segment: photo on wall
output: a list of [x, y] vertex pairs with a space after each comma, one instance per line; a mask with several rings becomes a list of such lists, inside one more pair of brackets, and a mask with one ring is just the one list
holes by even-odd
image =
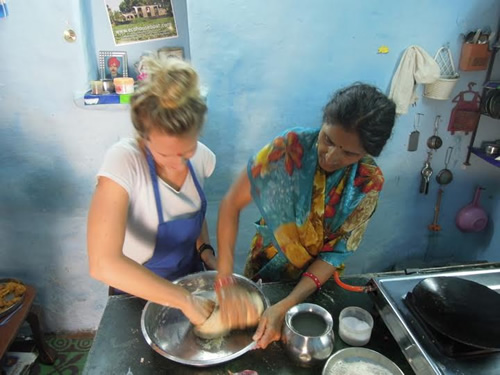
[[115, 45], [121, 45], [144, 42], [154, 40], [174, 38], [178, 35], [173, 6], [171, 0], [155, 0], [151, 1], [143, 0], [130, 1], [126, 0], [103, 0], [107, 11], [109, 22], [114, 39]]
[[124, 51], [99, 51], [99, 63], [100, 79], [112, 79], [120, 77], [128, 77], [128, 70], [127, 53]]

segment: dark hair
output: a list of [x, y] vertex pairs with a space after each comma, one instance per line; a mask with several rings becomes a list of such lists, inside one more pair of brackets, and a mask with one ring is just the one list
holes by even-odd
[[329, 125], [340, 125], [347, 131], [354, 131], [359, 135], [361, 143], [366, 152], [373, 156], [378, 156], [381, 152], [390, 136], [395, 121], [396, 111], [395, 103], [391, 100], [377, 88], [368, 84], [356, 83], [345, 88], [338, 90], [324, 108], [323, 117], [323, 123]]

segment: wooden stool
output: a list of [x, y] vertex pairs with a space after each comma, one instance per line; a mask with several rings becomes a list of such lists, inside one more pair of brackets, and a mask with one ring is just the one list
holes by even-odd
[[40, 320], [41, 310], [40, 306], [33, 304], [36, 293], [34, 286], [26, 285], [26, 290], [24, 300], [20, 308], [11, 316], [4, 317], [0, 322], [1, 325], [3, 319], [9, 319], [5, 324], [0, 326], [0, 360], [5, 355], [8, 349], [16, 337], [18, 332], [24, 321], [27, 321], [32, 331], [36, 346], [39, 352], [39, 358], [41, 363], [51, 365], [54, 363], [56, 355], [55, 351], [46, 344], [40, 324]]

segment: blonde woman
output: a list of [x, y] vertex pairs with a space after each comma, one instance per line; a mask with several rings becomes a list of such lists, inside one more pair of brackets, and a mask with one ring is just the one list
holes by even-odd
[[97, 185], [91, 204], [88, 219], [88, 253], [91, 276], [109, 285], [119, 293], [124, 292], [157, 303], [181, 309], [193, 324], [201, 324], [212, 311], [214, 303], [192, 296], [188, 291], [170, 282], [180, 277], [206, 268], [214, 269], [216, 265], [215, 253], [210, 245], [205, 216], [207, 203], [203, 189], [204, 180], [212, 174], [216, 161], [214, 153], [198, 140], [207, 108], [199, 93], [198, 76], [190, 64], [177, 58], [162, 58], [157, 55], [150, 55], [143, 60], [146, 77], [134, 93], [131, 102], [131, 117], [138, 138], [122, 139], [110, 148], [97, 175]]

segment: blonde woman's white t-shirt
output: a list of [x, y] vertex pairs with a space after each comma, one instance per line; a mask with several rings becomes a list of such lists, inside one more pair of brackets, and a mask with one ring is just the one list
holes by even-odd
[[[120, 185], [127, 191], [129, 198], [128, 218], [123, 248], [124, 255], [141, 264], [149, 260], [153, 255], [159, 221], [151, 177], [146, 157], [139, 148], [137, 140], [130, 138], [121, 140], [112, 146], [107, 152], [103, 163], [97, 175], [109, 178]], [[190, 172], [180, 190], [176, 191], [161, 179], [158, 179], [164, 221], [168, 221], [190, 217], [201, 209], [201, 200]], [[216, 162], [216, 156], [210, 149], [198, 141], [197, 149], [190, 161], [200, 185], [203, 189], [205, 179], [213, 173]]]

